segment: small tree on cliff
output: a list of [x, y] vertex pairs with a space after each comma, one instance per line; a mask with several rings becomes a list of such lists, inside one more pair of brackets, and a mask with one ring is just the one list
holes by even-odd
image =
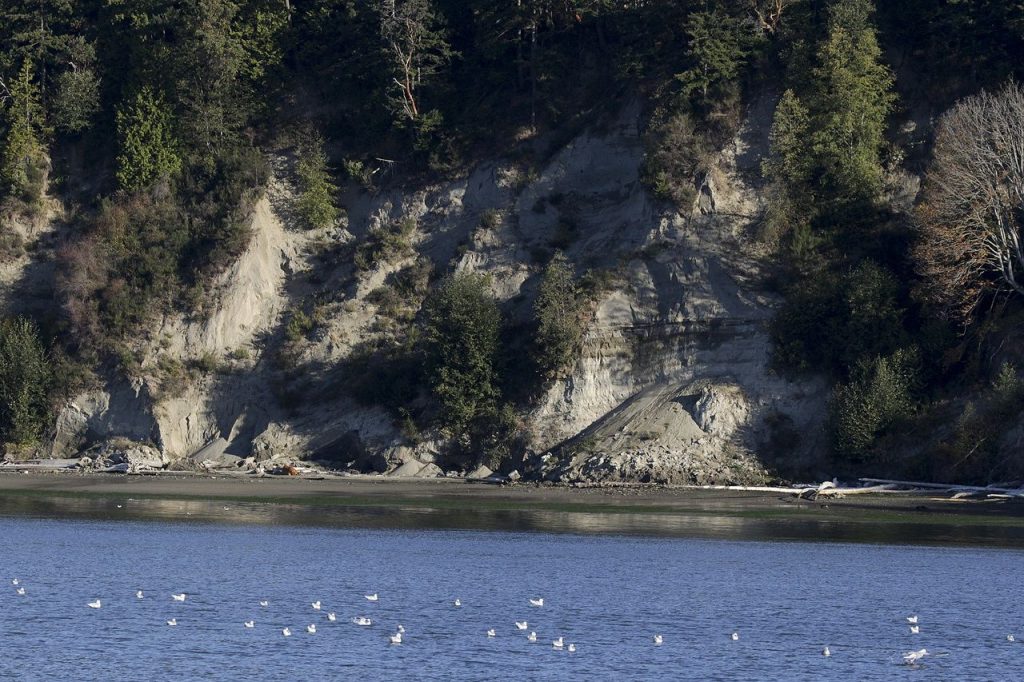
[[48, 409], [48, 396], [52, 381], [49, 359], [34, 324], [21, 317], [0, 321], [0, 440], [7, 445], [27, 445], [37, 440], [42, 431]]
[[141, 190], [160, 179], [173, 177], [180, 171], [182, 164], [177, 141], [173, 131], [173, 123], [171, 113], [163, 98], [147, 86], [141, 89], [129, 103], [117, 112], [116, 120], [120, 151], [118, 158], [117, 178], [122, 188], [131, 191]]
[[495, 413], [499, 396], [496, 368], [501, 320], [500, 312], [489, 290], [487, 278], [479, 274], [457, 273], [449, 278], [427, 299], [425, 330], [429, 382], [432, 392], [441, 404], [441, 425], [451, 436], [464, 437], [479, 418]]

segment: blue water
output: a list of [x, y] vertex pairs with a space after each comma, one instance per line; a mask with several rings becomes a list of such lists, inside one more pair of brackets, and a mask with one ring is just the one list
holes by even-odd
[[[1024, 641], [1021, 550], [607, 537], [500, 532], [371, 530], [0, 518], [0, 680], [322, 680], [345, 679], [458, 680], [520, 679], [869, 680], [1020, 680], [1024, 648], [1005, 639], [1013, 631]], [[922, 647], [932, 652], [917, 668], [900, 665], [901, 653]], [[512, 622], [525, 618], [540, 640], [532, 645]], [[578, 646], [576, 653], [552, 650], [550, 641], [559, 635]], [[387, 638], [400, 622], [407, 629], [403, 645], [389, 646]], [[911, 636], [904, 617], [919, 613], [921, 634]], [[371, 617], [375, 625], [366, 629], [350, 623], [357, 614]], [[533, 596], [544, 596], [544, 608], [529, 607]], [[27, 589], [24, 597], [15, 594], [14, 577]], [[185, 591], [185, 603], [172, 602], [170, 594]], [[651, 643], [656, 632], [665, 637], [662, 647]], [[370, 592], [380, 593], [379, 603], [363, 599]], [[309, 607], [317, 599], [324, 603], [321, 613]], [[314, 636], [304, 630], [312, 622], [319, 628]], [[337, 622], [328, 622], [326, 612], [337, 612]], [[102, 609], [85, 607], [99, 597]], [[833, 656], [821, 657], [827, 643]], [[178, 627], [164, 625], [176, 616]]]

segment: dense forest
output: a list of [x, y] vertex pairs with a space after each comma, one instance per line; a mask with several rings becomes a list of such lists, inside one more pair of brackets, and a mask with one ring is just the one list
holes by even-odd
[[[298, 191], [296, 218], [311, 231], [345, 220], [344, 187], [368, 191], [465, 175], [480, 160], [502, 155], [529, 160], [571, 136], [606, 119], [630, 100], [643, 103], [646, 183], [658, 200], [689, 209], [711, 156], [736, 134], [749, 101], [767, 97], [776, 102], [761, 180], [768, 207], [758, 225], [757, 248], [770, 273], [764, 285], [784, 300], [771, 326], [775, 371], [786, 376], [824, 375], [832, 387], [827, 441], [838, 470], [890, 471], [927, 478], [987, 481], [1024, 478], [1024, 453], [1007, 459], [998, 448], [1000, 434], [1016, 425], [1024, 403], [1024, 335], [1024, 89], [1024, 4], [1003, 0], [874, 2], [856, 0], [6, 0], [0, 10], [0, 260], [18, 257], [25, 249], [13, 225], [54, 220], [53, 202], [61, 202], [62, 242], [56, 250], [54, 297], [48, 310], [9, 314], [0, 327], [0, 437], [9, 455], [29, 452], [44, 437], [57, 406], [98, 377], [138, 371], [130, 342], [164, 311], [202, 312], [207, 285], [249, 245], [248, 220], [271, 175], [268, 152], [288, 150]], [[375, 343], [347, 362], [348, 387], [359, 401], [384, 405], [409, 433], [436, 427], [452, 438], [454, 457], [500, 465], [517, 449], [517, 416], [574, 362], [603, 275], [573, 271], [555, 243], [540, 259], [544, 275], [530, 323], [510, 324], [481, 276], [412, 266], [391, 281], [393, 298], [419, 302], [384, 343]], [[362, 271], [406, 247], [401, 223], [377, 232], [343, 255]], [[295, 341], [312, 332], [315, 310], [290, 311], [285, 334]], [[895, 462], [893, 452], [936, 433], [926, 456]]]

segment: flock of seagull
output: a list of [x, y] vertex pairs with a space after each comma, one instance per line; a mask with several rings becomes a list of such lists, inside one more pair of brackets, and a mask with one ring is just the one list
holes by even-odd
[[[914, 666], [930, 653], [926, 648], [905, 652], [901, 657], [904, 664]], [[562, 635], [551, 641], [552, 649], [576, 652], [576, 644], [571, 642], [566, 643]], [[390, 645], [402, 645], [405, 628], [398, 623], [395, 634], [389, 636]], [[917, 614], [905, 617], [912, 635], [920, 634], [919, 618]], [[364, 627], [373, 626], [373, 620], [365, 616], [357, 616], [350, 619], [353, 624]], [[17, 595], [26, 596], [26, 589], [18, 578], [13, 578], [11, 582]], [[529, 606], [537, 608], [544, 607], [544, 598], [529, 598]], [[529, 630], [529, 621], [513, 621], [517, 631]], [[185, 602], [188, 596], [185, 592], [170, 595], [173, 602]], [[86, 603], [87, 608], [99, 609], [103, 606], [101, 598]], [[655, 646], [660, 646], [665, 642], [662, 634], [654, 634], [652, 639]], [[318, 600], [310, 603], [312, 611], [322, 612], [322, 602]], [[378, 602], [380, 596], [376, 593], [363, 595], [368, 602]], [[318, 629], [314, 622], [306, 626], [307, 634], [316, 634]], [[529, 642], [537, 642], [538, 636], [532, 629], [526, 637]], [[251, 629], [255, 627], [255, 619], [242, 622], [243, 627]], [[284, 627], [281, 631], [283, 637], [292, 637], [291, 627]], [[486, 631], [487, 638], [495, 638], [498, 634], [493, 627]], [[827, 658], [832, 655], [830, 648], [827, 644], [820, 653]], [[326, 612], [328, 622], [335, 622], [337, 617], [335, 612]], [[166, 626], [177, 627], [176, 616], [166, 620]], [[137, 590], [135, 596], [137, 600], [145, 599], [143, 590]], [[730, 636], [732, 641], [739, 641], [740, 637], [739, 632], [732, 632]], [[451, 603], [454, 608], [462, 607], [462, 601], [457, 598]], [[259, 600], [259, 607], [264, 608], [269, 606], [269, 600]], [[1014, 634], [1008, 634], [1005, 639], [1011, 643], [1016, 643]]]

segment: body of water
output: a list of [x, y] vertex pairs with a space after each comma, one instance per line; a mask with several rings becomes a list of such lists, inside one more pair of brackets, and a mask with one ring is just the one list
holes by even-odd
[[[480, 531], [358, 529], [123, 521], [80, 521], [0, 517], [0, 629], [3, 645], [0, 680], [288, 680], [343, 679], [460, 680], [522, 679], [865, 680], [938, 679], [1004, 680], [1020, 678], [1024, 646], [1006, 640], [1010, 632], [1024, 638], [1022, 551], [1009, 549], [661, 538]], [[903, 653], [924, 648], [930, 651], [919, 666], [901, 665]], [[577, 645], [575, 653], [551, 648], [557, 637]], [[402, 645], [388, 643], [400, 623], [406, 628]], [[911, 634], [906, 618], [918, 614], [920, 634]], [[372, 627], [353, 625], [356, 616], [371, 618]], [[177, 603], [170, 594], [185, 592], [188, 599]], [[543, 608], [529, 605], [534, 597], [544, 597]], [[99, 610], [86, 604], [100, 598]], [[526, 632], [513, 624], [528, 621]]]

